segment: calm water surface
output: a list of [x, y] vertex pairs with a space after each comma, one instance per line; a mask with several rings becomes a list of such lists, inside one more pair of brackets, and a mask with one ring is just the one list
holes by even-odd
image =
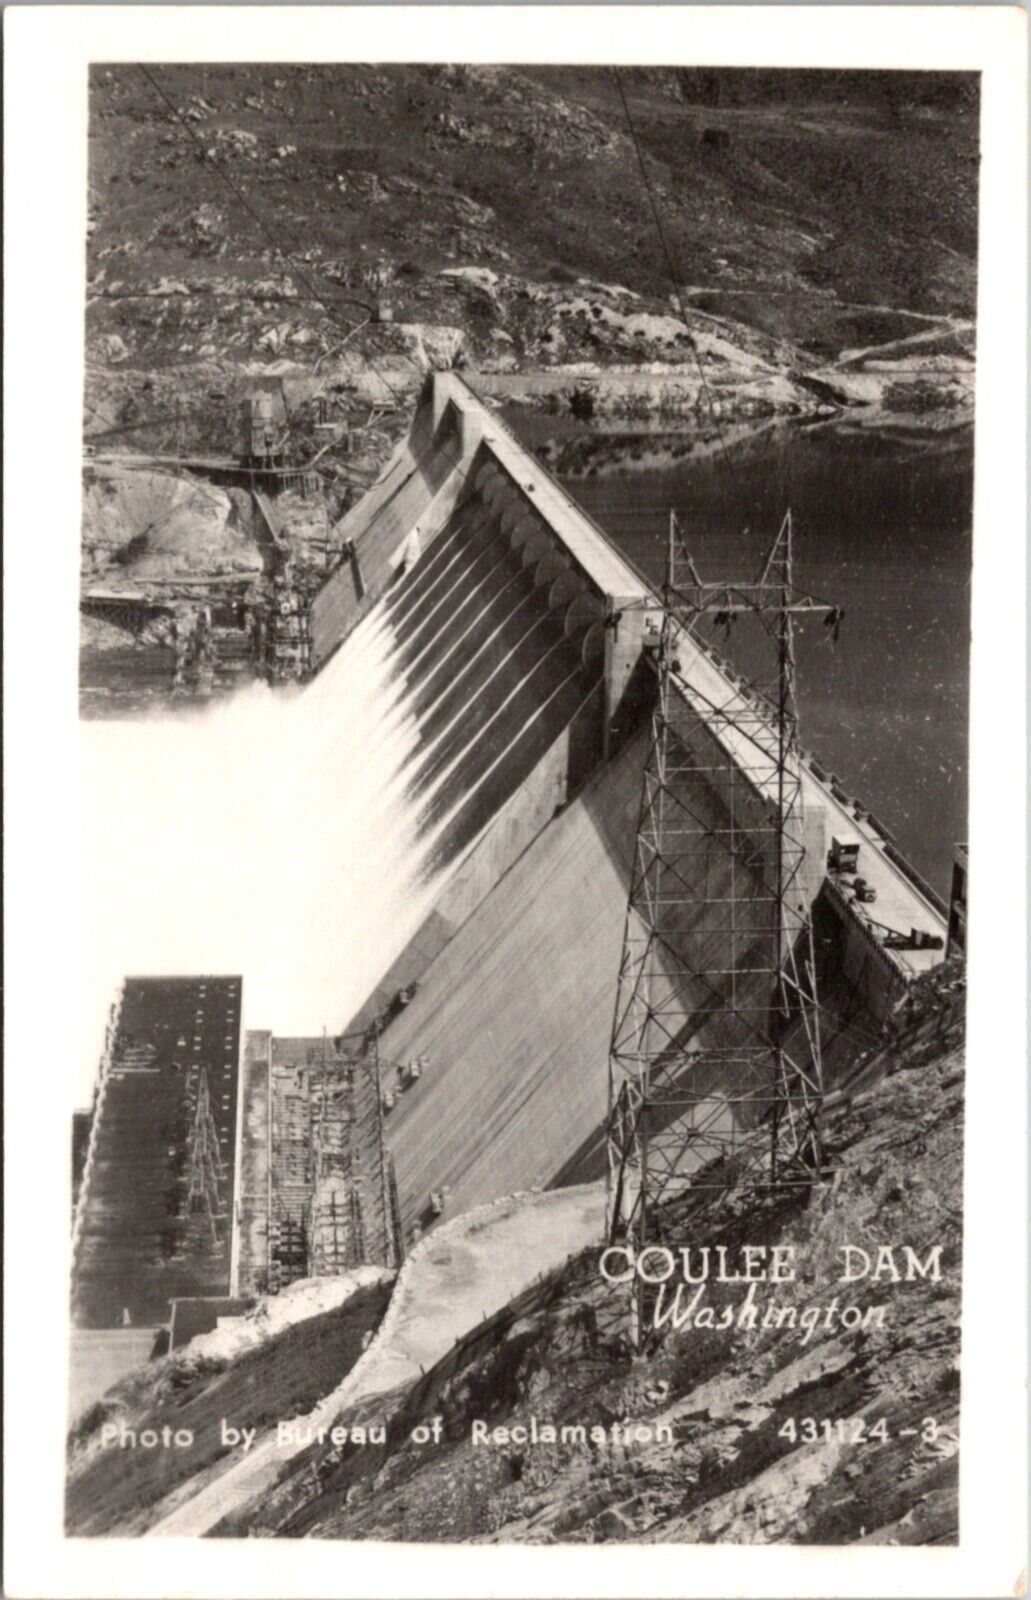
[[[803, 743], [839, 776], [846, 788], [881, 816], [915, 865], [942, 894], [948, 890], [953, 844], [966, 837], [969, 634], [973, 457], [971, 429], [890, 437], [838, 428], [778, 429], [714, 456], [692, 457], [690, 435], [605, 434], [569, 420], [508, 412], [508, 420], [635, 563], [653, 580], [662, 579], [669, 508], [675, 507], [696, 565], [705, 579], [754, 577], [788, 505], [793, 509], [797, 584], [846, 609], [837, 646], [819, 622], [802, 625], [798, 646], [799, 706]], [[735, 635], [713, 640], [733, 660]]]

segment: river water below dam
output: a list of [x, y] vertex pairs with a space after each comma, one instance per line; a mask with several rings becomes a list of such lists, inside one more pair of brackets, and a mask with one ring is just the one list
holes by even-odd
[[[674, 507], [700, 574], [705, 580], [753, 578], [787, 507], [793, 511], [797, 584], [845, 609], [844, 622], [836, 645], [818, 621], [801, 626], [797, 650], [802, 743], [890, 827], [903, 851], [941, 894], [948, 894], [954, 843], [966, 837], [970, 585], [972, 538], [973, 439], [970, 427], [892, 435], [831, 426], [770, 428], [718, 451], [683, 432], [602, 431], [591, 424], [509, 408], [506, 419], [633, 562], [655, 583], [663, 576], [669, 509]], [[713, 638], [733, 661], [736, 641]]]

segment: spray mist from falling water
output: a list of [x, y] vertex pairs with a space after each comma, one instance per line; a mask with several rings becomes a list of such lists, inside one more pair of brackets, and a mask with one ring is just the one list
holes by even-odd
[[405, 704], [406, 682], [391, 672], [392, 637], [382, 607], [371, 612], [309, 688], [295, 692], [253, 687], [199, 715], [143, 721], [82, 723], [82, 981], [84, 1060], [77, 1098], [86, 1103], [94, 1080], [108, 1004], [122, 975], [243, 974], [244, 1023], [290, 1036], [344, 1027], [426, 915], [435, 891], [419, 872], [432, 841], [418, 837], [416, 806], [407, 800], [401, 771], [418, 746], [416, 724]]

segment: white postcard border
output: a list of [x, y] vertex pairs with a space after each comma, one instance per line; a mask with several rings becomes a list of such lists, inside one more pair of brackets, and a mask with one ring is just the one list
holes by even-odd
[[[23, 7], [6, 9], [6, 155], [5, 516], [7, 1379], [5, 1398], [7, 1594], [28, 1596], [605, 1595], [1019, 1595], [1025, 1551], [1026, 969], [1025, 893], [1026, 17], [1021, 7], [303, 7]], [[65, 1540], [62, 1529], [68, 1311], [68, 1105], [60, 1074], [76, 1069], [79, 861], [76, 680], [85, 219], [86, 67], [91, 60], [555, 61], [981, 69], [983, 77], [971, 726], [971, 885], [960, 1547], [953, 1549], [618, 1546], [537, 1549], [279, 1542]]]

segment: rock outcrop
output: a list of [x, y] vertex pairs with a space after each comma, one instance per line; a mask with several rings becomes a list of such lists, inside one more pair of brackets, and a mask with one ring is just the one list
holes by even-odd
[[[962, 974], [953, 964], [922, 979], [896, 1019], [895, 1034], [867, 1064], [855, 1089], [837, 1095], [825, 1118], [829, 1178], [805, 1203], [789, 1203], [764, 1221], [743, 1201], [716, 1218], [669, 1219], [672, 1237], [693, 1244], [777, 1244], [794, 1249], [795, 1281], [758, 1286], [758, 1303], [775, 1302], [785, 1327], [671, 1330], [640, 1358], [627, 1352], [626, 1296], [600, 1278], [597, 1249], [587, 1251], [475, 1330], [420, 1380], [394, 1395], [387, 1445], [380, 1450], [317, 1447], [291, 1464], [277, 1487], [214, 1531], [341, 1538], [528, 1542], [947, 1543], [957, 1538], [957, 1501], [963, 1101]], [[739, 1314], [744, 1295], [740, 1283], [708, 1287], [707, 1304]], [[584, 1427], [588, 1437], [550, 1443], [526, 1439], [536, 1427]], [[591, 1437], [593, 1427], [612, 1435], [613, 1424], [652, 1435], [645, 1444]], [[905, 1276], [907, 1244], [926, 1268], [930, 1249], [940, 1247], [937, 1269]], [[441, 1417], [441, 1445], [419, 1444], [412, 1431]], [[869, 1261], [868, 1276], [839, 1282], [846, 1259], [854, 1271]], [[489, 1446], [472, 1442], [477, 1420], [492, 1429]], [[884, 1245], [893, 1250], [892, 1271], [876, 1253]]]

